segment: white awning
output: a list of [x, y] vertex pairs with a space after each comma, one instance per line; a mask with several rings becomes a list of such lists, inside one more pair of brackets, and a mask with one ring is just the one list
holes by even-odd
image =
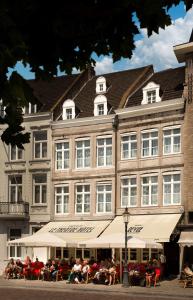
[[8, 245], [15, 245], [33, 247], [42, 247], [46, 246], [61, 247], [66, 247], [66, 241], [62, 239], [61, 238], [49, 233], [42, 233], [40, 234], [36, 233], [31, 236], [29, 236], [22, 238], [14, 240], [8, 242]]
[[[134, 215], [130, 216], [130, 219], [128, 225], [128, 235], [139, 238], [159, 242], [168, 242], [173, 231], [181, 216], [181, 214], [164, 214], [154, 215], [151, 214], [147, 215]], [[125, 227], [122, 216], [117, 216], [113, 221], [107, 228], [103, 233], [102, 236], [110, 235], [116, 233], [124, 233]]]
[[189, 231], [191, 232], [181, 232], [179, 241], [177, 242], [182, 246], [193, 246], [193, 231]]
[[[86, 240], [87, 241], [82, 241], [78, 243], [78, 247], [83, 248], [124, 248], [125, 246], [125, 235], [121, 233], [114, 233], [116, 234], [107, 235], [103, 235], [98, 238]], [[140, 238], [134, 237], [129, 236], [127, 240], [127, 247], [130, 248], [151, 248], [162, 249], [163, 247], [161, 244], [154, 241], [145, 240]]]
[[47, 224], [36, 233], [34, 235], [11, 241], [8, 242], [8, 245], [14, 245], [12, 244], [18, 245], [34, 247], [46, 246], [55, 247], [75, 247], [79, 241], [88, 239], [97, 238], [105, 229], [111, 221], [107, 220], [103, 221], [103, 220], [94, 221], [75, 221], [55, 222], [51, 222]]

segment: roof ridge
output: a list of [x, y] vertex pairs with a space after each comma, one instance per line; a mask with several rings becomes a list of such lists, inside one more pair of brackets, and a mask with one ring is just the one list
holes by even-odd
[[153, 67], [153, 65], [151, 64], [137, 68], [135, 68], [124, 70], [114, 71], [116, 72], [105, 73], [93, 76], [93, 78], [94, 78], [107, 75], [122, 73], [124, 73], [137, 70], [144, 69], [149, 67]]

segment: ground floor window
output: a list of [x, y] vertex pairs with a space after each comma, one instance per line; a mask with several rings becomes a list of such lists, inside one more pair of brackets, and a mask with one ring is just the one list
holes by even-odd
[[90, 250], [88, 249], [76, 249], [76, 258], [90, 259]]
[[[13, 245], [14, 246], [9, 246], [8, 251], [8, 257], [11, 258], [21, 258], [21, 246], [17, 246]], [[13, 240], [20, 238], [21, 238], [21, 229], [19, 229], [13, 228], [15, 229], [10, 229], [9, 232], [9, 239], [10, 241]]]
[[69, 257], [69, 249], [67, 248], [56, 247], [55, 252], [55, 257], [59, 259], [68, 259]]

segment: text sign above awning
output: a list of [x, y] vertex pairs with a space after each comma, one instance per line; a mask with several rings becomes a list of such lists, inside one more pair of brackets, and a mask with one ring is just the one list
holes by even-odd
[[[154, 215], [148, 214], [150, 215], [134, 215], [130, 216], [130, 219], [128, 225], [128, 235], [129, 235], [148, 240], [153, 240], [159, 242], [168, 242], [173, 231], [181, 216], [181, 214], [164, 214]], [[113, 233], [124, 233], [125, 227], [122, 216], [117, 216], [113, 221], [108, 227], [102, 235], [109, 235]]]

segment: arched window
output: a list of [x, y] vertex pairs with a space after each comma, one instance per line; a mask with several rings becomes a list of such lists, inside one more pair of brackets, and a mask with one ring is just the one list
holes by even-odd
[[62, 116], [63, 120], [72, 119], [76, 118], [75, 117], [75, 104], [73, 100], [69, 99], [67, 99], [63, 104], [63, 112]]
[[107, 88], [106, 83], [106, 79], [102, 76], [101, 76], [97, 78], [96, 83], [96, 93], [99, 94], [106, 93]]
[[153, 82], [149, 82], [143, 89], [143, 99], [141, 104], [149, 104], [161, 101], [161, 99], [159, 95], [160, 85], [157, 84]]
[[99, 95], [95, 98], [94, 103], [94, 116], [105, 115], [107, 115], [108, 112], [107, 107], [107, 98], [103, 95]]

